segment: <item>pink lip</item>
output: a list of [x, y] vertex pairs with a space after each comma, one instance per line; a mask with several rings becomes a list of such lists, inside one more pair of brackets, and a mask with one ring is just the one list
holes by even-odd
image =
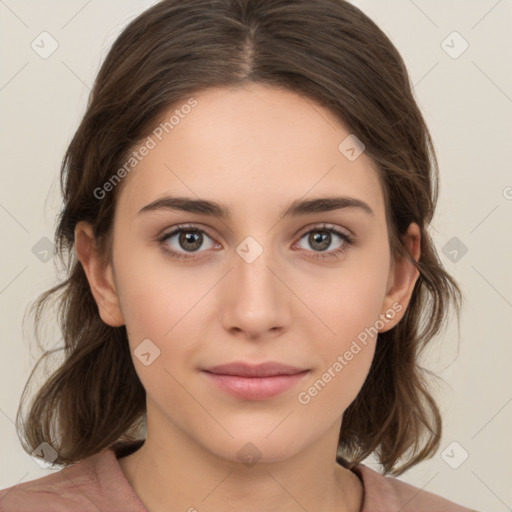
[[310, 370], [289, 366], [274, 362], [257, 365], [251, 365], [241, 362], [235, 362], [204, 369], [203, 373], [222, 390], [242, 399], [259, 400], [270, 398], [278, 395], [294, 386], [307, 374]]

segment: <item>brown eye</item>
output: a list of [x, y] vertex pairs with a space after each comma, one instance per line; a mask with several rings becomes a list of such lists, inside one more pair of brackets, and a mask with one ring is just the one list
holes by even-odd
[[[213, 248], [216, 244], [207, 233], [203, 230], [193, 226], [179, 226], [169, 233], [165, 234], [159, 239], [159, 243], [161, 244], [165, 251], [169, 253], [172, 257], [179, 258], [189, 258], [193, 259], [197, 256], [209, 249]], [[200, 251], [202, 247], [205, 251]]]
[[200, 248], [203, 242], [203, 236], [201, 232], [197, 231], [184, 231], [184, 230], [179, 233], [178, 242], [181, 248], [187, 251], [195, 251]]
[[[353, 244], [353, 238], [347, 234], [342, 232], [333, 226], [328, 226], [324, 225], [311, 229], [302, 235], [300, 239], [301, 240], [305, 239], [308, 247], [301, 247], [304, 249], [314, 253], [314, 257], [321, 258], [337, 257], [347, 250], [349, 246]], [[332, 250], [328, 250], [330, 246]]]

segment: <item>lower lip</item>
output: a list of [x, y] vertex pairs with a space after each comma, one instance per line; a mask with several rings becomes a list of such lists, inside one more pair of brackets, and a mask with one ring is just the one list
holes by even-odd
[[290, 375], [282, 375], [266, 377], [247, 377], [217, 374], [204, 371], [202, 372], [222, 390], [231, 394], [239, 398], [250, 400], [261, 400], [271, 398], [280, 394], [293, 387], [305, 377], [310, 371], [307, 370], [301, 373]]

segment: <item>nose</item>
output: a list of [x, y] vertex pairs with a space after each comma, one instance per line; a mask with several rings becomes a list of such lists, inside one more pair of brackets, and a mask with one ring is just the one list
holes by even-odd
[[287, 288], [285, 276], [272, 258], [269, 250], [264, 250], [254, 261], [248, 262], [236, 252], [233, 259], [233, 268], [226, 278], [220, 292], [220, 317], [224, 328], [232, 333], [242, 334], [251, 339], [258, 339], [286, 329], [289, 324], [291, 316], [289, 306], [293, 293]]

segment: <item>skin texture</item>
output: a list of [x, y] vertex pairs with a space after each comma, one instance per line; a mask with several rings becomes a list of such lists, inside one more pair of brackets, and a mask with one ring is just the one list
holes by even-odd
[[[351, 162], [337, 148], [349, 133], [329, 110], [288, 90], [255, 84], [237, 88], [212, 88], [194, 96], [198, 105], [154, 147], [125, 179], [115, 210], [112, 262], [104, 263], [95, 249], [91, 226], [81, 221], [75, 229], [76, 252], [86, 272], [103, 322], [113, 326], [126, 325], [134, 366], [147, 393], [147, 440], [137, 452], [120, 460], [122, 470], [149, 511], [259, 511], [359, 511], [364, 493], [358, 477], [334, 462], [343, 413], [361, 389], [370, 367], [378, 337], [369, 337], [366, 344], [307, 405], [298, 402], [298, 392], [307, 390], [352, 344], [356, 337], [399, 303], [401, 307], [379, 332], [390, 329], [402, 319], [419, 273], [409, 261], [391, 259], [382, 192], [374, 164], [364, 152]], [[237, 360], [254, 362], [277, 361], [311, 370], [301, 383], [278, 396], [264, 400], [242, 400], [213, 387], [200, 369]], [[229, 206], [231, 218], [222, 220], [203, 214], [166, 210], [137, 214], [142, 207], [167, 194], [212, 200]], [[281, 213], [291, 201], [325, 197], [342, 194], [366, 201], [375, 215], [353, 208], [281, 218]], [[321, 232], [324, 222], [355, 238], [342, 254], [329, 258], [317, 258], [325, 252], [308, 235], [314, 228]], [[202, 246], [191, 253], [192, 242], [181, 246], [178, 234], [159, 244], [158, 237], [187, 222], [204, 231]], [[145, 338], [159, 348], [161, 354], [147, 367], [132, 353]], [[235, 249], [250, 235], [264, 251], [250, 264]], [[419, 226], [412, 223], [404, 240], [416, 261], [420, 256]], [[248, 442], [257, 448], [259, 460], [248, 467], [237, 454]], [[325, 251], [332, 252], [346, 243], [333, 233]], [[177, 260], [164, 251], [165, 246], [197, 259]]]

